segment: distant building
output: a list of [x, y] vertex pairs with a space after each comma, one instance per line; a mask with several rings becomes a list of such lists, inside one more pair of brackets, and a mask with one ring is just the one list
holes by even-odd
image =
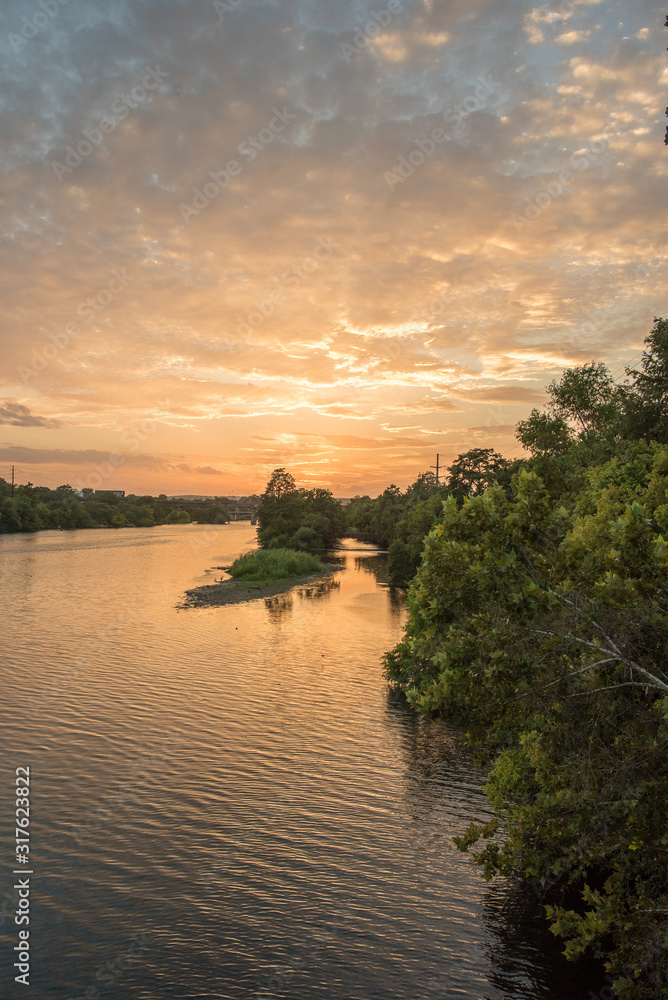
[[92, 495], [96, 495], [111, 494], [123, 498], [125, 497], [125, 491], [123, 490], [105, 489], [107, 490], [94, 490]]

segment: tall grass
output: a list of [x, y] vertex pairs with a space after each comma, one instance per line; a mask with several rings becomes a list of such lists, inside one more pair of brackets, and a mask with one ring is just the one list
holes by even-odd
[[305, 552], [279, 548], [280, 549], [260, 550], [246, 553], [238, 558], [229, 568], [228, 572], [236, 579], [257, 582], [273, 582], [292, 577], [304, 576], [322, 571], [326, 569], [325, 565], [317, 558]]

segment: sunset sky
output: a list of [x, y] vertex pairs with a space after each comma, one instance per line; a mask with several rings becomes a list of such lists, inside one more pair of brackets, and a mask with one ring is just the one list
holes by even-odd
[[521, 454], [513, 425], [545, 399], [544, 386], [565, 367], [599, 358], [619, 373], [640, 350], [655, 316], [666, 315], [667, 149], [663, 143], [668, 82], [666, 2], [562, 0], [539, 7], [508, 0], [182, 0], [4, 0], [0, 13], [2, 57], [2, 349], [0, 371], [0, 475], [54, 487], [65, 482], [144, 493], [260, 493], [273, 467], [286, 466], [302, 485], [328, 486], [339, 496], [379, 492], [392, 481], [404, 488], [441, 455], [445, 462], [471, 447], [493, 447], [509, 457]]

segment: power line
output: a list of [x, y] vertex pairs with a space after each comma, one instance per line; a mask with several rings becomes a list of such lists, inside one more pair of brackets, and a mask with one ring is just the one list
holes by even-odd
[[623, 367], [618, 369], [614, 372], [611, 373], [611, 377], [613, 380], [615, 375], [629, 367], [635, 360], [644, 356], [645, 352], [644, 350], [634, 356], [626, 362]]

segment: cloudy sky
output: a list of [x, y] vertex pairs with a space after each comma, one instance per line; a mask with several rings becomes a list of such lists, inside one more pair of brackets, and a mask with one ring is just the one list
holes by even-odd
[[619, 372], [638, 353], [656, 315], [666, 315], [667, 149], [663, 144], [668, 68], [665, 4], [645, 0], [559, 0], [540, 7], [513, 0], [70, 0], [4, 0], [0, 13], [2, 57], [2, 340], [0, 370], [0, 474], [51, 486], [66, 482], [143, 492], [234, 493], [261, 491], [273, 467], [286, 465], [301, 483], [328, 486], [339, 496], [381, 491], [390, 481], [405, 486], [428, 467], [477, 445], [518, 455], [513, 425], [544, 399], [544, 386], [565, 367], [599, 358]]

